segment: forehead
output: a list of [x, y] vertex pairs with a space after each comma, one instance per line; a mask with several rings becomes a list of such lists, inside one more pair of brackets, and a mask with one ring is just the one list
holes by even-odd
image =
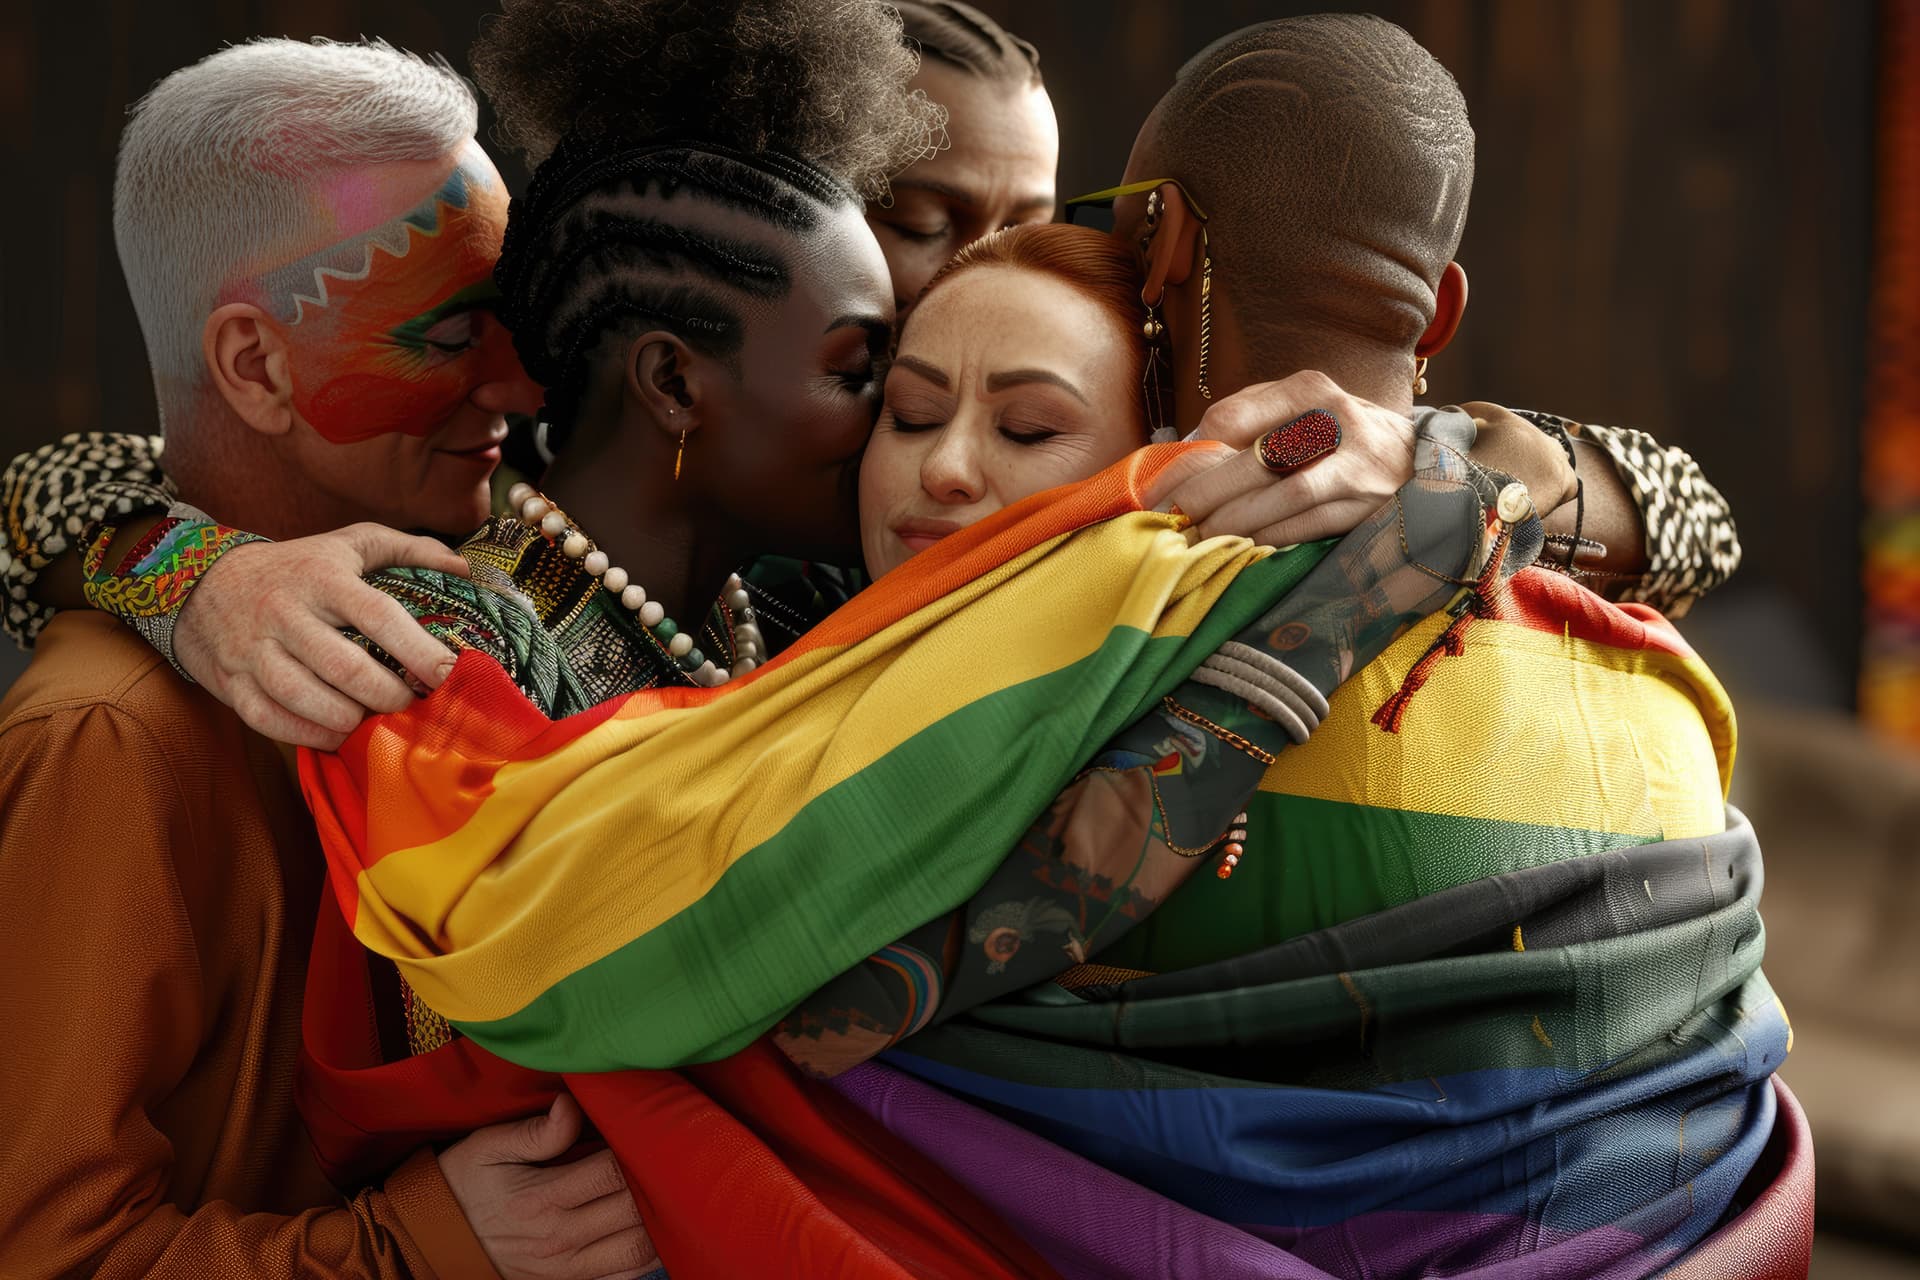
[[331, 292], [390, 273], [397, 262], [411, 276], [444, 270], [449, 281], [464, 285], [491, 268], [504, 234], [508, 200], [503, 181], [478, 143], [470, 141], [460, 151], [438, 160], [360, 166], [320, 176], [309, 193], [315, 212], [312, 239], [322, 246], [259, 271], [254, 281], [271, 311], [285, 323], [297, 323], [308, 306], [325, 303]]
[[827, 208], [813, 228], [782, 234], [789, 241], [793, 301], [836, 316], [855, 315], [892, 320], [894, 295], [887, 264], [859, 205], [849, 202]]
[[925, 296], [910, 317], [900, 342], [900, 353], [921, 356], [952, 372], [958, 364], [983, 374], [1010, 367], [1041, 367], [1074, 375], [1085, 389], [1104, 387], [1108, 378], [1124, 379], [1127, 336], [1103, 307], [1063, 281], [1043, 273], [1004, 266], [981, 266], [961, 272]]
[[1022, 198], [1052, 195], [1059, 148], [1057, 124], [1050, 99], [1042, 86], [972, 75], [941, 63], [927, 61], [911, 83], [949, 111], [947, 130], [948, 146], [904, 170], [899, 180], [910, 184], [915, 178], [939, 182], [988, 198]]

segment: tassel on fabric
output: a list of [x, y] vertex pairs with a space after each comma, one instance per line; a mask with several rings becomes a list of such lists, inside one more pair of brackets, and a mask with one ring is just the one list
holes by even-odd
[[1474, 619], [1489, 615], [1491, 601], [1502, 582], [1502, 570], [1512, 538], [1513, 523], [1496, 514], [1491, 524], [1498, 530], [1481, 575], [1449, 608], [1455, 618], [1409, 670], [1399, 689], [1380, 706], [1371, 718], [1372, 723], [1388, 733], [1399, 733], [1413, 697], [1426, 683], [1442, 657], [1457, 657], [1464, 654], [1464, 634]]
[[1459, 657], [1464, 653], [1464, 632], [1481, 611], [1481, 601], [1476, 589], [1463, 597], [1460, 610], [1455, 619], [1435, 640], [1408, 672], [1400, 688], [1381, 705], [1371, 718], [1372, 723], [1389, 733], [1398, 733], [1413, 696], [1423, 687], [1441, 658], [1447, 656]]

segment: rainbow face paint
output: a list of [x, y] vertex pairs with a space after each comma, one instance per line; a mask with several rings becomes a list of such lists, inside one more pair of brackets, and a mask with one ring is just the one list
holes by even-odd
[[[494, 322], [492, 269], [499, 256], [508, 203], [504, 185], [477, 144], [470, 144], [442, 185], [414, 208], [258, 278], [266, 308], [287, 328], [294, 407], [325, 439], [342, 445], [396, 432], [419, 436], [431, 434], [483, 382], [521, 375], [507, 334]], [[380, 195], [377, 177], [350, 174], [322, 191], [337, 224], [351, 226]]]

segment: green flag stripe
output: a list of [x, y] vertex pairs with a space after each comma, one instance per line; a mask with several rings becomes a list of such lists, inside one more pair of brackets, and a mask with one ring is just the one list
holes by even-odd
[[[911, 929], [958, 905], [983, 884], [1026, 828], [1106, 739], [1150, 709], [1205, 658], [1294, 586], [1326, 550], [1319, 545], [1265, 558], [1242, 571], [1192, 635], [1155, 637], [1117, 626], [1094, 653], [1056, 672], [979, 697], [808, 802], [777, 835], [744, 854], [694, 906], [554, 984], [523, 1009], [503, 1019], [455, 1024], [489, 1050], [534, 1069], [603, 1070], [627, 1065], [668, 1066], [723, 1057], [744, 1047], [808, 993]], [[1014, 791], [994, 785], [1008, 770], [979, 770], [978, 761], [1017, 752], [1028, 762]], [[697, 973], [723, 1000], [694, 1001], [686, 976]], [[902, 865], [875, 866], [874, 852], [904, 850]]]

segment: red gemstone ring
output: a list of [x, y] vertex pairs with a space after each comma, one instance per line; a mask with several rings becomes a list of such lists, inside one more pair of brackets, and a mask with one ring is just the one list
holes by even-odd
[[1288, 475], [1332, 453], [1341, 442], [1341, 430], [1337, 419], [1330, 411], [1316, 408], [1263, 435], [1256, 445], [1258, 458], [1265, 468], [1279, 475]]

